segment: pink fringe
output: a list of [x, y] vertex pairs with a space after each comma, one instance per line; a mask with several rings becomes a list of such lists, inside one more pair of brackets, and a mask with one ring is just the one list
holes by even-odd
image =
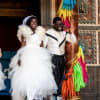
[[86, 69], [86, 65], [85, 60], [83, 64], [82, 59], [80, 56], [79, 61], [79, 62], [82, 68], [82, 70], [84, 82], [88, 83], [88, 78]]

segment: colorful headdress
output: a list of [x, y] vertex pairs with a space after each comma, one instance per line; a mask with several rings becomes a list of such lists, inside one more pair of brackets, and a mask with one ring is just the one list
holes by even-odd
[[76, 4], [76, 0], [61, 0], [61, 3], [59, 8], [57, 12], [58, 16], [61, 17], [62, 21], [65, 26], [70, 27], [70, 26], [69, 22], [72, 16], [73, 10]]

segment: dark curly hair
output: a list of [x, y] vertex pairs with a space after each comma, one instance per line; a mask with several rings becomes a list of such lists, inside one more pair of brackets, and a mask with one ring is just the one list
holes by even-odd
[[57, 21], [61, 21], [61, 18], [59, 17], [55, 17], [53, 20], [53, 24], [56, 24]]
[[31, 21], [32, 19], [36, 19], [36, 20], [38, 24], [38, 20], [36, 16], [32, 16], [27, 20], [26, 25], [30, 26]]

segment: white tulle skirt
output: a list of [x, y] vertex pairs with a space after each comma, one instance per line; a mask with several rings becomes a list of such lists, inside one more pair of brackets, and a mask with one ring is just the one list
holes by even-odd
[[[11, 85], [12, 91], [12, 95], [15, 95], [19, 93], [23, 96], [27, 96], [30, 100], [37, 98], [37, 96], [41, 96], [45, 97], [49, 95], [53, 95], [51, 94], [56, 93], [57, 87], [57, 86], [54, 79], [52, 69], [51, 57], [50, 53], [45, 49], [40, 47], [30, 46], [32, 45], [28, 46], [27, 46], [19, 50], [16, 55], [12, 58], [10, 65], [11, 69], [12, 67], [12, 72], [11, 70], [10, 75], [12, 74]], [[21, 64], [20, 66], [17, 64], [18, 60], [19, 58], [21, 62]]]
[[2, 71], [2, 66], [0, 62], [0, 91], [6, 88], [4, 81], [6, 78], [6, 77]]

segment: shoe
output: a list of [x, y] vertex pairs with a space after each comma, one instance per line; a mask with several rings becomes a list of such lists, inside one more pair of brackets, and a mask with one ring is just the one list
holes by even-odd
[[57, 96], [57, 100], [62, 100], [62, 97], [61, 96]]

